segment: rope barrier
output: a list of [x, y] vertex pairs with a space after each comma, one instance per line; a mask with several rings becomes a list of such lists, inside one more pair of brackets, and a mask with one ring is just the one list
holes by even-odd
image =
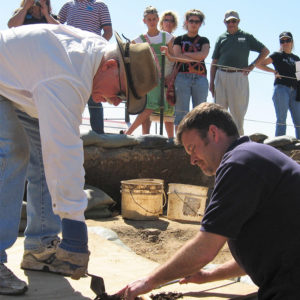
[[[298, 125], [281, 123], [266, 121], [249, 119], [245, 118], [244, 121], [257, 123], [275, 125], [283, 125], [289, 127], [296, 127], [296, 128], [300, 127], [300, 124]], [[229, 69], [232, 70], [242, 71], [245, 69], [239, 68], [237, 68], [224, 65], [208, 63], [206, 62], [199, 62], [206, 65], [215, 66], [219, 68]], [[253, 70], [250, 72], [253, 73], [270, 76], [271, 75], [275, 77], [275, 74], [273, 73], [260, 70], [261, 71]], [[105, 109], [111, 109], [116, 110], [114, 109], [121, 110], [126, 109], [125, 106], [106, 106]], [[281, 76], [279, 77], [284, 78], [295, 80], [297, 80], [297, 78], [278, 74], [277, 76]], [[104, 109], [104, 107], [102, 108], [95, 106], [90, 105], [89, 108], [96, 109]], [[104, 120], [110, 121], [117, 120], [122, 120], [124, 119], [120, 119], [112, 118], [114, 119], [105, 118]], [[188, 113], [188, 111], [184, 111], [176, 110], [179, 112]], [[84, 118], [82, 119], [89, 120], [89, 118], [88, 118]], [[122, 104], [125, 104], [125, 102], [122, 102]], [[114, 128], [119, 128], [117, 127], [111, 127]], [[84, 125], [88, 125], [86, 124], [81, 124]], [[126, 124], [126, 122], [123, 123]], [[87, 104], [86, 107], [87, 109]]]
[[[300, 125], [289, 124], [273, 122], [269, 121], [256, 120], [245, 118], [244, 117], [244, 121], [258, 123], [264, 124], [277, 125], [284, 125], [288, 127], [300, 127]], [[116, 122], [116, 120], [123, 120], [125, 119], [117, 118], [104, 118], [104, 120], [117, 123]], [[176, 110], [179, 112], [188, 113], [188, 111], [186, 111]], [[90, 118], [84, 117], [82, 118], [85, 120], [90, 120]], [[107, 107], [108, 108], [113, 109], [117, 109], [117, 107]], [[124, 122], [120, 122], [118, 123], [122, 123], [126, 124], [125, 120]], [[97, 109], [99, 108], [97, 107], [93, 107]], [[87, 124], [81, 124], [84, 125], [89, 125]], [[106, 106], [105, 108], [106, 110]], [[124, 107], [123, 109], [125, 109]]]

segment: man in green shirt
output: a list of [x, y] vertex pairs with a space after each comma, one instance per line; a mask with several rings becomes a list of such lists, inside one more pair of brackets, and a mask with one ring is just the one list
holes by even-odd
[[[269, 53], [268, 49], [252, 35], [241, 30], [238, 27], [240, 20], [238, 13], [234, 11], [228, 11], [225, 15], [224, 22], [228, 30], [219, 37], [216, 43], [212, 58], [213, 58], [210, 73], [210, 90], [214, 98], [216, 103], [230, 110], [234, 120], [237, 125], [240, 135], [244, 135], [243, 124], [245, 115], [247, 111], [249, 99], [249, 89], [248, 74], [254, 69], [256, 64], [260, 63]], [[248, 59], [250, 51], [254, 51], [259, 53], [258, 57], [248, 66]]]

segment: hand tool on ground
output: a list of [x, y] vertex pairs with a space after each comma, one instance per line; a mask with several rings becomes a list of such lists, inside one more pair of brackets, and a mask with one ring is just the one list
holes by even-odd
[[177, 283], [182, 279], [176, 279], [171, 281], [170, 281], [161, 285], [160, 285], [154, 289], [159, 289], [159, 288], [173, 284]]

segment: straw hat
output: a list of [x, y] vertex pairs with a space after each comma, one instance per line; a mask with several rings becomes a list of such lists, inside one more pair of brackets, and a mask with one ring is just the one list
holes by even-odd
[[115, 32], [115, 38], [116, 38], [121, 59], [120, 60], [121, 68], [124, 68], [126, 76], [126, 80], [127, 90], [126, 94], [127, 98], [127, 109], [129, 114], [138, 114], [144, 110], [146, 103], [146, 94], [151, 90], [158, 85], [158, 74], [154, 58], [152, 52], [148, 43], [131, 44], [129, 40], [124, 43], [117, 32]]

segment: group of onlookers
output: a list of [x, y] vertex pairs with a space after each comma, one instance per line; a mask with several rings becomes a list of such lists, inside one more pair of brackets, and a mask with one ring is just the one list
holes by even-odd
[[[161, 29], [168, 32], [164, 33], [160, 32], [157, 27], [159, 20], [158, 10], [151, 6], [146, 8], [143, 21], [147, 26], [148, 32], [140, 37], [133, 42], [148, 42], [155, 51], [154, 54], [158, 69], [162, 68], [161, 61], [161, 50], [166, 53], [168, 66], [173, 61], [173, 73], [176, 69], [175, 91], [176, 97], [175, 112], [166, 100], [164, 105], [166, 130], [169, 137], [173, 137], [173, 127], [170, 118], [174, 114], [173, 120], [176, 128], [184, 116], [189, 110], [191, 97], [193, 107], [207, 100], [209, 89], [216, 103], [229, 110], [238, 127], [240, 135], [244, 133], [243, 125], [249, 102], [249, 87], [248, 74], [256, 67], [269, 72], [273, 72], [276, 76], [273, 99], [277, 118], [275, 136], [284, 135], [286, 131], [286, 123], [287, 111], [290, 110], [295, 127], [296, 137], [300, 139], [300, 103], [296, 99], [297, 82], [295, 74], [295, 62], [299, 60], [298, 56], [292, 54], [293, 44], [293, 38], [291, 32], [283, 32], [280, 36], [280, 50], [267, 57], [269, 50], [251, 34], [243, 31], [239, 28], [240, 18], [238, 12], [230, 10], [225, 13], [224, 22], [226, 30], [217, 40], [213, 51], [210, 72], [210, 84], [208, 84], [205, 60], [209, 53], [210, 45], [208, 38], [199, 35], [199, 30], [205, 19], [204, 13], [197, 9], [193, 9], [186, 12], [184, 18], [184, 28], [188, 33], [172, 39], [170, 34], [174, 31], [175, 26], [170, 26], [178, 22], [176, 15], [173, 11], [162, 14], [160, 19]], [[154, 113], [158, 113], [160, 106], [160, 85], [149, 93], [146, 109], [140, 114], [125, 134], [131, 134], [141, 123], [143, 127], [143, 134], [149, 133], [150, 127], [149, 116]], [[248, 59], [251, 50], [259, 53], [256, 59], [249, 64]], [[165, 82], [167, 82], [171, 71], [167, 70]], [[273, 63], [274, 69], [267, 67], [269, 63]], [[167, 40], [162, 39], [166, 34]]]

